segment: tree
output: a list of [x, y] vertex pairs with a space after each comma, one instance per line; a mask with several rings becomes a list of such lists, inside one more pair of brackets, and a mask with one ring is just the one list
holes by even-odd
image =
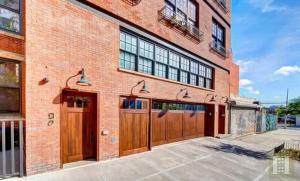
[[292, 99], [288, 105], [288, 109], [287, 111], [285, 106], [282, 106], [276, 109], [276, 113], [280, 116], [282, 116], [288, 114], [292, 115], [296, 115], [300, 114], [300, 97], [294, 99]]

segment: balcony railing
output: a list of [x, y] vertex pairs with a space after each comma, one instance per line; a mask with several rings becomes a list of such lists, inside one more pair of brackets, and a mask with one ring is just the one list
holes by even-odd
[[0, 180], [5, 178], [17, 176], [23, 176], [24, 174], [24, 146], [23, 133], [23, 119], [18, 119], [20, 118], [15, 119], [9, 118], [10, 119], [4, 118], [5, 119], [0, 118], [0, 163]]
[[134, 6], [138, 5], [141, 1], [142, 0], [121, 0], [124, 2], [132, 6]]
[[160, 10], [159, 13], [160, 19], [163, 19], [169, 22], [176, 27], [187, 34], [200, 41], [201, 40], [203, 36], [203, 32], [200, 31], [197, 27], [192, 24], [188, 22], [184, 16], [178, 13], [172, 9], [166, 6]]
[[229, 12], [227, 1], [228, 0], [215, 0], [216, 3], [222, 8], [225, 13]]
[[230, 52], [225, 47], [219, 43], [215, 41], [212, 41], [210, 44], [210, 48], [215, 51], [221, 55], [226, 58], [228, 57]]

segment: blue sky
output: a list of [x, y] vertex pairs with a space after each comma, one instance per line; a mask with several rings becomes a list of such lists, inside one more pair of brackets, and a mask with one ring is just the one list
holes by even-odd
[[234, 62], [240, 65], [240, 96], [254, 97], [263, 102], [285, 102], [286, 89], [289, 88], [291, 98], [300, 96], [300, 0], [232, 0], [232, 48], [234, 55]]

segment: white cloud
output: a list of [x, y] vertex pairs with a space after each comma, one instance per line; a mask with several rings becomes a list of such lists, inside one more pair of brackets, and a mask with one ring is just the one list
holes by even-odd
[[246, 90], [251, 94], [259, 95], [260, 93], [260, 91], [256, 90], [251, 86], [246, 87], [242, 88]]
[[255, 8], [259, 8], [262, 12], [262, 13], [266, 13], [274, 11], [283, 11], [287, 9], [285, 6], [281, 6], [277, 5], [274, 4], [274, 0], [249, 0], [249, 3], [255, 7]]
[[251, 85], [252, 83], [252, 81], [248, 79], [240, 79], [240, 82], [239, 83], [241, 87], [246, 87]]
[[241, 88], [246, 90], [251, 94], [259, 95], [260, 93], [259, 91], [254, 89], [252, 86], [253, 82], [251, 80], [247, 79], [241, 79], [240, 82], [240, 86]]
[[276, 75], [288, 76], [293, 73], [297, 73], [299, 72], [300, 74], [300, 67], [298, 66], [284, 66], [280, 68], [273, 73]]
[[235, 62], [237, 63], [235, 64], [239, 65], [240, 71], [240, 73], [244, 73], [248, 72], [248, 71], [253, 63], [255, 62], [251, 61], [247, 61], [239, 60]]

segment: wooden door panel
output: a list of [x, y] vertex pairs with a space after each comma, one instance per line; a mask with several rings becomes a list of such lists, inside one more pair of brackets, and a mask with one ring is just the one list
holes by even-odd
[[79, 113], [68, 113], [67, 118], [67, 124], [68, 140], [68, 162], [71, 162], [81, 160], [83, 159], [82, 144], [82, 119]]
[[205, 112], [197, 112], [197, 117], [196, 122], [197, 120], [196, 129], [196, 135], [199, 136], [204, 136], [205, 132], [204, 133], [205, 129], [204, 130], [205, 126]]
[[214, 136], [214, 125], [215, 113], [214, 115], [215, 109], [215, 105], [209, 105], [208, 104], [207, 109], [205, 112], [205, 136]]
[[[147, 100], [143, 100], [143, 106], [140, 107], [138, 106], [134, 109], [121, 109], [120, 112], [120, 149], [119, 147], [120, 155], [122, 156], [136, 153], [146, 151], [149, 149], [149, 111], [146, 110], [149, 106], [145, 104], [149, 104]], [[136, 109], [139, 107], [140, 109]]]
[[121, 114], [121, 124], [120, 126], [121, 130], [120, 134], [121, 150], [129, 150], [133, 149], [133, 142], [132, 138], [133, 138], [132, 128], [133, 114], [128, 114], [128, 113], [126, 114]]
[[131, 132], [133, 133], [132, 138], [133, 145], [133, 149], [137, 149], [141, 147], [141, 138], [142, 140], [141, 133], [141, 128], [142, 130], [141, 125], [142, 125], [141, 123], [142, 119], [141, 121], [141, 115], [139, 114], [134, 114], [133, 117], [132, 124], [132, 128]]
[[225, 134], [225, 106], [220, 105], [219, 108], [218, 124], [218, 133], [221, 134]]
[[95, 127], [96, 127], [95, 123], [92, 119], [92, 115], [89, 113], [84, 112], [82, 115], [83, 121], [83, 145], [84, 159], [90, 158], [96, 155], [95, 154], [96, 148], [95, 150], [96, 140], [96, 134]]
[[183, 122], [183, 132], [184, 136], [186, 139], [191, 138], [196, 136], [196, 121], [197, 115], [196, 117], [196, 112], [190, 111], [186, 111], [183, 116], [184, 117]]
[[127, 112], [123, 112], [121, 115], [120, 134], [120, 155], [122, 156], [140, 152], [148, 150], [148, 139], [149, 131], [148, 133], [149, 125], [149, 115], [147, 114], [138, 114], [136, 113], [132, 114]]
[[153, 111], [152, 114], [152, 141], [153, 145], [158, 145], [162, 144], [166, 142], [166, 121], [167, 115], [166, 111], [162, 110], [163, 111]]
[[177, 112], [179, 111], [174, 112], [170, 111], [167, 114], [167, 126], [166, 133], [168, 142], [176, 141], [184, 139], [183, 138], [183, 122], [182, 118], [183, 116], [182, 112]]
[[149, 134], [148, 129], [149, 131], [149, 114], [140, 114], [140, 139], [141, 137], [140, 142], [140, 148], [147, 148], [148, 146], [148, 142]]

